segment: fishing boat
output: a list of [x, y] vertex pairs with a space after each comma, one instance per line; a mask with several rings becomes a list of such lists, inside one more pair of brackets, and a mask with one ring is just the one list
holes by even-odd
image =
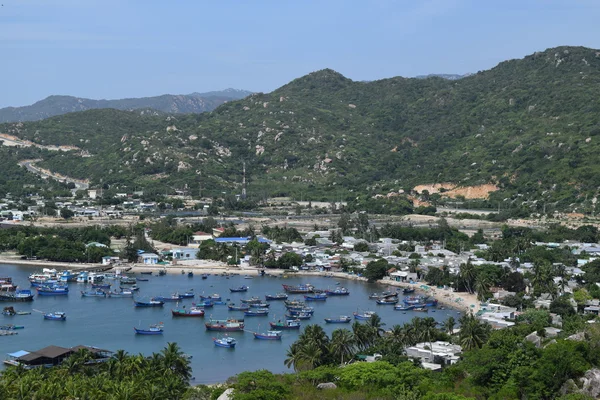
[[198, 297], [202, 300], [222, 301], [220, 300], [222, 300], [221, 296], [218, 294], [214, 294], [207, 296], [201, 295]]
[[244, 279], [253, 279], [253, 277], [249, 275], [246, 275], [245, 274]]
[[306, 302], [307, 301], [326, 301], [327, 299], [327, 295], [323, 293], [319, 293], [321, 294], [307, 295], [304, 296]]
[[78, 275], [74, 273], [70, 270], [66, 270], [61, 272], [58, 276], [58, 280], [61, 282], [75, 282], [77, 281], [77, 277]]
[[135, 308], [136, 307], [162, 307], [164, 304], [164, 302], [162, 301], [151, 300], [147, 302], [138, 301], [134, 301]]
[[189, 271], [187, 275], [188, 275], [189, 278], [192, 278], [194, 275], [192, 271]]
[[195, 297], [195, 293], [194, 293], [193, 289], [190, 289], [190, 290], [179, 295], [183, 298], [193, 298]]
[[249, 287], [244, 285], [236, 288], [229, 288], [230, 292], [247, 292]]
[[324, 319], [326, 323], [349, 323], [352, 319], [351, 317], [347, 316], [338, 316], [340, 317], [332, 318], [326, 318]]
[[162, 323], [158, 324], [150, 325], [148, 329], [144, 329], [136, 328], [134, 327], [135, 334], [142, 335], [162, 335], [163, 333], [163, 329], [164, 325]]
[[254, 308], [267, 308], [271, 305], [268, 303], [251, 303], [250, 302], [249, 307]]
[[120, 280], [120, 284], [127, 285], [131, 284], [135, 284], [137, 281], [138, 280], [134, 277], [123, 276]]
[[204, 301], [197, 303], [193, 303], [193, 306], [204, 308], [210, 308], [214, 306], [214, 302], [210, 301]]
[[69, 290], [67, 286], [41, 286], [36, 288], [37, 290], [38, 296], [51, 296], [68, 295]]
[[201, 276], [201, 280], [202, 278], [203, 280], [208, 278], [208, 275], [206, 274], [202, 274]]
[[9, 307], [4, 307], [2, 314], [7, 316], [24, 315], [29, 315], [32, 313], [29, 311], [17, 311], [11, 306], [7, 306]]
[[14, 292], [0, 292], [0, 301], [21, 302], [26, 302], [33, 301], [34, 295], [31, 290], [25, 289], [21, 289], [23, 290], [18, 290]]
[[47, 320], [56, 320], [65, 321], [66, 319], [66, 313], [62, 312], [52, 312], [44, 314], [43, 318]]
[[135, 291], [139, 291], [139, 287], [137, 285], [133, 285], [129, 287], [126, 287], [120, 286], [120, 289], [123, 290]]
[[411, 294], [415, 292], [415, 289], [413, 288], [404, 288], [403, 290], [402, 288], [402, 293], [405, 294]]
[[407, 297], [403, 299], [403, 302], [406, 304], [420, 304], [425, 303], [429, 296], [410, 296], [412, 297]]
[[163, 296], [156, 296], [151, 299], [152, 300], [167, 302], [176, 302], [182, 300], [183, 297], [177, 293], [175, 293], [170, 296], [165, 297]]
[[338, 287], [330, 291], [329, 289], [325, 290], [325, 294], [329, 296], [343, 296], [348, 295], [351, 293], [344, 287]]
[[253, 304], [260, 303], [263, 301], [258, 297], [253, 297], [249, 299], [241, 299], [240, 301], [245, 304]]
[[150, 280], [147, 278], [136, 278], [136, 281], [139, 282], [145, 282]]
[[381, 293], [373, 293], [369, 295], [369, 299], [378, 299], [384, 297], [390, 296], [395, 294], [390, 291], [385, 291]]
[[145, 275], [152, 275], [152, 271], [144, 271], [140, 272], [140, 274]]
[[268, 331], [265, 333], [259, 333], [255, 332], [253, 333], [255, 338], [255, 339], [268, 340], [281, 340], [282, 335], [282, 331]]
[[314, 288], [313, 286], [308, 284], [304, 285], [299, 285], [295, 286], [287, 285], [283, 284], [282, 286], [285, 292], [289, 294], [305, 294], [312, 293], [314, 292]]
[[420, 312], [428, 312], [428, 308], [426, 307], [415, 307], [414, 306], [413, 311]]
[[24, 329], [24, 326], [20, 325], [17, 325], [10, 324], [6, 325], [0, 325], [0, 330], [9, 331]]
[[394, 305], [394, 310], [401, 311], [409, 311], [414, 309], [416, 307], [413, 305], [396, 305], [395, 307]]
[[158, 272], [158, 276], [165, 276], [167, 272], [166, 269], [163, 269]]
[[289, 314], [289, 313], [284, 316], [288, 319], [307, 320], [311, 318], [312, 316], [312, 314], [308, 313], [301, 313]]
[[268, 295], [270, 294], [265, 295], [265, 299], [268, 301], [275, 300], [286, 300], [288, 299], [288, 295], [284, 293], [278, 293], [274, 295]]
[[228, 310], [233, 311], [245, 311], [249, 310], [250, 306], [246, 304], [243, 304], [239, 306], [237, 306], [232, 303], [228, 305]]
[[230, 348], [235, 348], [235, 346], [237, 342], [234, 338], [230, 337], [225, 337], [221, 338], [213, 338], [213, 343], [214, 341], [215, 346], [219, 347]]
[[13, 285], [12, 278], [8, 277], [1, 277], [0, 280], [0, 291], [5, 292], [12, 292], [16, 291], [17, 287], [17, 285]]
[[358, 320], [367, 320], [371, 319], [372, 316], [377, 314], [373, 311], [365, 311], [361, 313], [357, 312], [354, 312], [353, 314], [354, 318]]
[[205, 315], [205, 311], [203, 308], [197, 307], [192, 307], [188, 309], [186, 309], [184, 305], [184, 307], [180, 309], [173, 309], [172, 312], [173, 317], [174, 316], [189, 317], [201, 317]]
[[267, 316], [269, 312], [269, 309], [259, 308], [261, 309], [249, 310], [244, 311], [244, 315], [247, 316]]
[[108, 297], [115, 298], [132, 298], [133, 296], [133, 292], [129, 290], [122, 290], [119, 292], [115, 291], [111, 291], [107, 293]]
[[382, 305], [394, 305], [398, 303], [399, 301], [399, 299], [394, 297], [386, 297], [388, 298], [377, 299], [376, 302], [377, 304]]
[[305, 307], [306, 305], [307, 304], [303, 301], [293, 300], [286, 300], [284, 303], [287, 309], [288, 308]]
[[101, 290], [96, 290], [94, 291], [81, 291], [82, 298], [83, 297], [105, 297], [107, 296], [106, 292], [105, 292]]
[[224, 331], [228, 332], [235, 331], [243, 331], [245, 326], [243, 319], [239, 320], [237, 319], [215, 320], [211, 320], [205, 323], [206, 329], [210, 331]]
[[110, 289], [111, 285], [112, 284], [106, 283], [92, 283], [91, 286], [92, 288], [97, 289]]
[[290, 315], [301, 314], [308, 314], [313, 315], [314, 313], [314, 308], [308, 307], [309, 308], [289, 309], [288, 308], [288, 312]]
[[278, 322], [271, 322], [269, 323], [271, 328], [273, 329], [280, 330], [299, 330], [301, 325], [299, 320], [297, 319], [288, 319], [284, 321], [279, 320]]

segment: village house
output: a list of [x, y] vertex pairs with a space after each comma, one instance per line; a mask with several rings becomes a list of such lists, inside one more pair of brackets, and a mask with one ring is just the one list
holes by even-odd
[[461, 346], [442, 341], [418, 343], [414, 346], [407, 347], [405, 350], [406, 356], [420, 360], [423, 368], [435, 371], [441, 370], [443, 366], [455, 364], [460, 358], [460, 354], [462, 353], [462, 348]]
[[151, 253], [141, 253], [138, 257], [139, 262], [149, 265], [158, 264], [159, 260], [159, 256], [157, 254]]

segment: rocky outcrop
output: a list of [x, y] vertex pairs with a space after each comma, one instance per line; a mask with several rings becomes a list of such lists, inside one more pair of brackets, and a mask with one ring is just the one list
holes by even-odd
[[561, 394], [577, 393], [589, 396], [593, 398], [600, 398], [600, 369], [595, 368], [587, 371], [584, 376], [575, 381], [571, 379], [564, 383], [561, 389]]
[[336, 389], [337, 387], [334, 383], [330, 382], [326, 382], [328, 383], [321, 383], [317, 385], [317, 389]]

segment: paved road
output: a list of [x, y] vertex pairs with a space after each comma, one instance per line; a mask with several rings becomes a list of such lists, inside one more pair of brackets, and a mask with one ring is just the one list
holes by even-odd
[[43, 171], [39, 168], [35, 166], [35, 162], [42, 160], [25, 160], [27, 161], [22, 161], [18, 164], [28, 169], [27, 170], [40, 176], [43, 178], [51, 178], [62, 182], [71, 183], [75, 184], [75, 190], [86, 190], [89, 188], [89, 184], [81, 181], [70, 178], [49, 173]]

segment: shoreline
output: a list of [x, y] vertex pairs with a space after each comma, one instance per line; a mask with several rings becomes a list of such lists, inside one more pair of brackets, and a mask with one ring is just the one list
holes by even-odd
[[[203, 260], [195, 260], [187, 262], [164, 265], [153, 264], [149, 265], [137, 263], [113, 265], [111, 270], [127, 269], [127, 273], [155, 272], [166, 270], [168, 274], [180, 274], [183, 270], [185, 274], [189, 271], [217, 275], [223, 274], [256, 276], [260, 276], [260, 270], [256, 268], [244, 268], [229, 265], [219, 262]], [[480, 304], [475, 295], [464, 292], [455, 292], [451, 289], [441, 289], [430, 286], [422, 282], [400, 282], [385, 278], [376, 282], [377, 284], [399, 288], [413, 288], [420, 294], [426, 294], [437, 300], [439, 304], [466, 313], [470, 312], [477, 313], [481, 308]], [[0, 257], [0, 265], [4, 264], [43, 268], [62, 268], [76, 270], [96, 269], [110, 267], [100, 264], [53, 262], [38, 260], [23, 260]], [[367, 282], [366, 278], [342, 272], [298, 271], [275, 269], [264, 270], [267, 276], [278, 277], [286, 276], [319, 277], [328, 277]]]

